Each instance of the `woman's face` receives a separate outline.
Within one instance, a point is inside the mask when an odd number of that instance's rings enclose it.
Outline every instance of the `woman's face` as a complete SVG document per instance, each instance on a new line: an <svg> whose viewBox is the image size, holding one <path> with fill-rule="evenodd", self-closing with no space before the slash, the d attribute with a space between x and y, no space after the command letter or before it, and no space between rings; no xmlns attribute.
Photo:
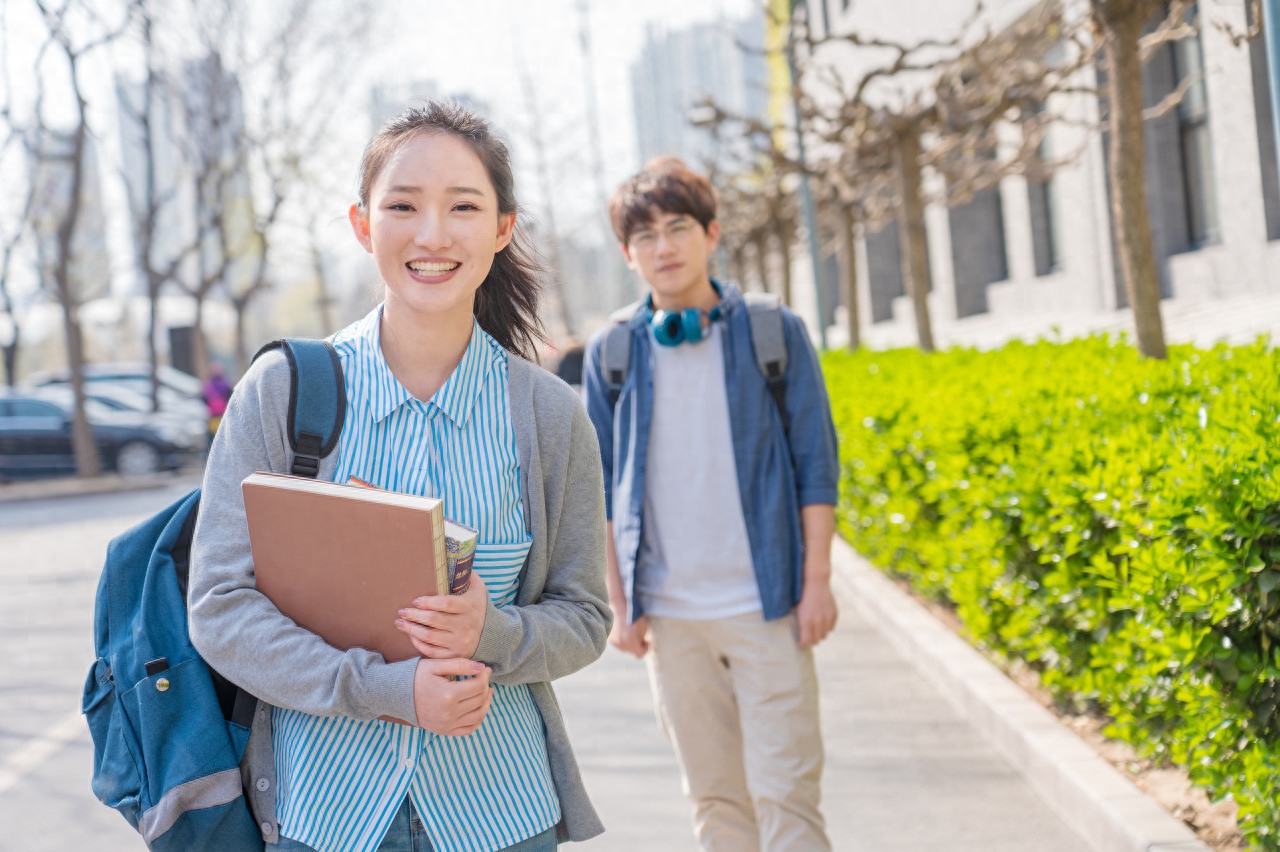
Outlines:
<svg viewBox="0 0 1280 852"><path fill-rule="evenodd" d="M500 214L495 191L483 163L467 143L447 133L421 133L407 140L390 156L371 188L367 217L353 204L349 216L358 240L372 254L386 289L386 303L419 315L457 315L459 321L473 313L474 295L491 269L494 255L510 242L516 214Z"/></svg>

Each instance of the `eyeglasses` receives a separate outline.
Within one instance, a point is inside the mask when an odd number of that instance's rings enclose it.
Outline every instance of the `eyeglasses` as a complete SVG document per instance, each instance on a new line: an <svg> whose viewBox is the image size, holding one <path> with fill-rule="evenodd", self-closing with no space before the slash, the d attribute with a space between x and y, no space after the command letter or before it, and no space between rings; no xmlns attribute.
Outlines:
<svg viewBox="0 0 1280 852"><path fill-rule="evenodd" d="M649 251L656 247L658 243L659 236L665 236L669 242L678 243L683 241L692 235L698 227L696 223L688 219L681 219L670 223L664 228L645 228L634 232L628 242L628 246L633 250L642 251Z"/></svg>

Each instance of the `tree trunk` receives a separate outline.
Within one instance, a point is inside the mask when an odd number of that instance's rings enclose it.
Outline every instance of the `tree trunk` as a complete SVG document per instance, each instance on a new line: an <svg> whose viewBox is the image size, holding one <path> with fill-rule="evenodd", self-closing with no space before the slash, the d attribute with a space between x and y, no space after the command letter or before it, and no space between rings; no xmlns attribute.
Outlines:
<svg viewBox="0 0 1280 852"><path fill-rule="evenodd" d="M237 377L242 377L247 372L249 365L249 358L247 350L246 327L246 315L248 304L247 300L243 302L235 301L234 306L236 312L235 337Z"/></svg>
<svg viewBox="0 0 1280 852"><path fill-rule="evenodd" d="M743 244L737 244L729 253L729 276L742 290L746 291L744 247Z"/></svg>
<svg viewBox="0 0 1280 852"><path fill-rule="evenodd" d="M153 412L160 410L159 393L160 384L158 376L159 356L157 341L158 309L159 288L149 267L149 249L144 267L148 280L148 310L147 343L150 385L149 394ZM144 242L149 243L149 239Z"/></svg>
<svg viewBox="0 0 1280 852"><path fill-rule="evenodd" d="M71 177L67 200L67 210L57 230L57 257L54 266L54 282L63 315L63 322L74 402L72 417L72 444L78 476L96 476L102 471L95 439L85 411L84 376L84 342L78 317L79 297L72 283L70 266L74 238L80 210L84 165L83 160L87 133L86 120L87 105L80 93L76 58L67 50L73 90L77 100L79 123L74 133L71 154Z"/></svg>
<svg viewBox="0 0 1280 852"><path fill-rule="evenodd" d="M63 323L74 403L72 419L72 443L76 461L78 476L95 476L101 473L101 462L92 429L85 413L84 370L84 344L82 331L78 318L78 310L74 304L65 304L63 312Z"/></svg>
<svg viewBox="0 0 1280 852"><path fill-rule="evenodd" d="M920 349L931 353L935 349L927 296L932 288L926 246L924 208L922 197L922 179L920 162L921 144L917 131L910 130L899 135L896 153L901 201L899 208L899 232L901 243L902 277L912 303Z"/></svg>
<svg viewBox="0 0 1280 852"><path fill-rule="evenodd" d="M760 291L765 293L770 292L769 279L767 267L768 250L766 238L761 234L755 238L753 242L757 276L758 274Z"/></svg>
<svg viewBox="0 0 1280 852"><path fill-rule="evenodd" d="M792 275L790 251L790 241L788 231L785 225L779 218L774 221L774 234L777 242L780 261L782 287L780 297L784 304L791 306L792 302Z"/></svg>
<svg viewBox="0 0 1280 852"><path fill-rule="evenodd" d="M11 315L12 330L13 334L11 341L3 346L3 361L5 373L5 384L12 389L17 383L17 360L20 344L20 328Z"/></svg>
<svg viewBox="0 0 1280 852"><path fill-rule="evenodd" d="M852 351L860 347L860 326L858 304L858 286L856 242L853 225L853 219L846 207L839 208L844 287L844 299L846 308L848 339L848 348Z"/></svg>
<svg viewBox="0 0 1280 852"><path fill-rule="evenodd" d="M1112 213L1123 279L1134 318L1139 351L1145 356L1160 359L1167 357L1160 306L1161 296L1146 195L1143 99L1139 43L1145 18L1145 4L1136 4L1126 16L1108 19L1095 10L1095 18L1103 28L1108 61L1108 90L1110 102L1110 176L1112 187Z"/></svg>
<svg viewBox="0 0 1280 852"><path fill-rule="evenodd" d="M196 375L203 383L209 376L209 361L207 343L203 330L203 313L204 299L203 295L196 296L195 315L192 330L192 354Z"/></svg>

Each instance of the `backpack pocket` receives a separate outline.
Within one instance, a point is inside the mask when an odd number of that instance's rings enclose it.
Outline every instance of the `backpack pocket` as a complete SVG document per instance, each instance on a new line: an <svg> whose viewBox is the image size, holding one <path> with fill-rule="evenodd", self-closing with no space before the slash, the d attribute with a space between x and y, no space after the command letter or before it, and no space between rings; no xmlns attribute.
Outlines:
<svg viewBox="0 0 1280 852"><path fill-rule="evenodd" d="M141 774L139 769L137 737L123 710L109 664L101 657L90 667L82 697L82 709L89 726L94 747L93 775L91 785L95 796L106 805L121 812L136 830L138 824L141 788Z"/></svg>
<svg viewBox="0 0 1280 852"><path fill-rule="evenodd" d="M240 755L223 719L207 664L197 656L139 681L134 688L122 694L121 700L129 720L138 733L147 780L145 800L148 806L154 805L177 785L238 767ZM194 807L212 806L216 801L193 802L186 803ZM206 793L216 799L221 796L210 789Z"/></svg>

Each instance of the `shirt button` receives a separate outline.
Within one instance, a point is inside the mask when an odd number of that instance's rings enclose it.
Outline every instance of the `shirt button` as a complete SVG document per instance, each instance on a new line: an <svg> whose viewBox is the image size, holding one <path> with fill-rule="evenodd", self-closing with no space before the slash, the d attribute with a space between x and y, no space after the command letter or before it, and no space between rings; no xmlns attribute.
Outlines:
<svg viewBox="0 0 1280 852"><path fill-rule="evenodd" d="M404 760L404 767L407 769L412 769L414 765L413 759L409 758Z"/></svg>
<svg viewBox="0 0 1280 852"><path fill-rule="evenodd" d="M268 779L264 777L258 779L255 785L258 791L265 791L269 789L270 783Z"/></svg>

